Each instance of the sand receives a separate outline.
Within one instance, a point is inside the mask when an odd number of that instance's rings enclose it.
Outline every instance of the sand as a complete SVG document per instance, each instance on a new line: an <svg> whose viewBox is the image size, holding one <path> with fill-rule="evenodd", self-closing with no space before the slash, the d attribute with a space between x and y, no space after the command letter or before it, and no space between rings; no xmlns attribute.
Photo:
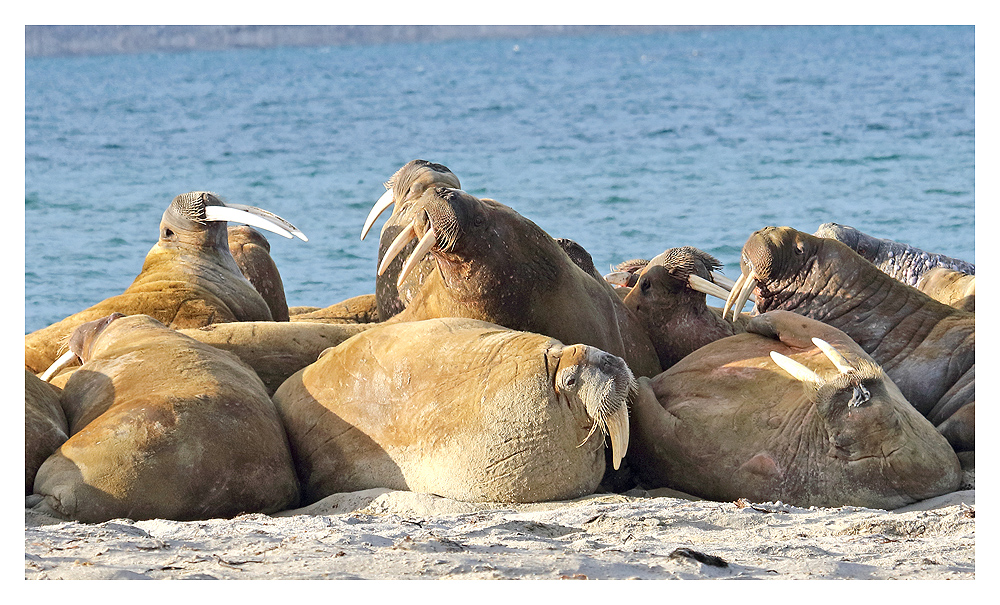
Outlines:
<svg viewBox="0 0 1000 605"><path fill-rule="evenodd" d="M975 489L963 490L892 511L852 507L805 509L778 503L720 502L697 500L673 490L631 491L624 494L599 494L572 501L523 505L466 503L427 494L379 489L332 495L308 507L270 515L250 514L234 518L187 522L119 519L97 524L65 522L25 509L25 579L39 579L731 579L975 579Z"/></svg>

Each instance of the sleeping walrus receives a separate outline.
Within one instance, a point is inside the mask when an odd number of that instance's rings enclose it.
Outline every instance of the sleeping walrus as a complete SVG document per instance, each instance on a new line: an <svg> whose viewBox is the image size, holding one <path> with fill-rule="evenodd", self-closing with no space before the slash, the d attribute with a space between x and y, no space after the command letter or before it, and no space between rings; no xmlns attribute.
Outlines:
<svg viewBox="0 0 1000 605"><path fill-rule="evenodd" d="M740 308L751 291L755 291L758 311L788 310L813 318L840 329L853 339L881 366L911 404L936 426L958 452L975 450L975 314L959 310L934 300L926 294L887 275L846 245L834 239L821 238L786 227L767 227L752 234L743 247L741 262L742 274L732 292L736 308Z"/></svg>
<svg viewBox="0 0 1000 605"><path fill-rule="evenodd" d="M115 314L77 327L70 340L70 349L85 362L67 381L60 398L67 415L70 437L38 469L32 498L37 510L84 522L102 522L113 518L193 520L255 512L271 513L297 504L298 487L285 433L271 401L257 375L234 356L180 334L148 316Z"/></svg>
<svg viewBox="0 0 1000 605"><path fill-rule="evenodd" d="M187 328L232 321L271 321L273 317L266 302L239 269L229 249L226 221L240 221L274 231L284 236L306 238L300 231L283 219L259 208L223 202L211 192L192 192L177 196L163 214L158 241L146 256L141 272L123 293L100 302L63 320L25 336L25 368L37 374L51 365L65 348L65 341L78 325L114 313L148 315L173 328Z"/></svg>
<svg viewBox="0 0 1000 605"><path fill-rule="evenodd" d="M790 312L772 311L749 321L748 332L718 340L697 350L654 379L641 378L632 407L632 439L628 456L631 467L646 487L669 487L709 499L729 502L743 497L755 502L778 500L798 506L856 506L891 509L958 489L961 474L957 456L943 437L905 399L893 383L858 345L837 329Z"/></svg>
<svg viewBox="0 0 1000 605"><path fill-rule="evenodd" d="M622 359L585 345L565 346L553 338L468 319L445 318L374 326L324 353L318 361L290 377L273 396L287 432L302 486L304 503L311 503L330 494L379 487L425 492L465 501L530 502L567 499L593 493L605 472L604 434L610 435L613 464L617 467L628 446L629 425L626 399L635 382Z"/></svg>

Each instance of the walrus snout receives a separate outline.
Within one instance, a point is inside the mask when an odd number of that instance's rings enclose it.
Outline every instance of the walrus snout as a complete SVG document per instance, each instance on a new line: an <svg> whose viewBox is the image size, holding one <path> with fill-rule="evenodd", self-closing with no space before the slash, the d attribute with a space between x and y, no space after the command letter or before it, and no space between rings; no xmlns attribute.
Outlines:
<svg viewBox="0 0 1000 605"><path fill-rule="evenodd" d="M119 312L114 312L102 318L81 324L71 333L68 343L68 350L51 364L40 376L42 380L47 382L61 370L77 360L84 362L89 358L94 341L112 322L127 316Z"/></svg>
<svg viewBox="0 0 1000 605"><path fill-rule="evenodd" d="M627 451L629 438L628 397L636 388L634 376L624 360L594 347L579 344L564 348L556 373L556 391L566 396L575 397L582 403L587 414L593 421L591 429L581 444L582 447L600 427L602 435L610 436L613 466L617 470Z"/></svg>

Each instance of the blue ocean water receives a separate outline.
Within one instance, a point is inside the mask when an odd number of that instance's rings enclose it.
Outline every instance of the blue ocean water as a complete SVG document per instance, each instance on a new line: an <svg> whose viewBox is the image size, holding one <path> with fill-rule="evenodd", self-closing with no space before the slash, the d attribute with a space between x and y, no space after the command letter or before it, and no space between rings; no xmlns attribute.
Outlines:
<svg viewBox="0 0 1000 605"><path fill-rule="evenodd" d="M506 203L554 236L575 239L591 253L600 271L629 258L653 256L672 246L693 245L718 257L730 278L738 274L739 249L754 229L783 224L810 232L830 221L975 263L975 33L973 27L821 27L737 28L621 37L537 38L364 46L27 59L25 63L25 332L33 331L124 290L139 272L145 255L156 240L160 217L174 195L208 189L233 202L265 207L297 225L310 237L309 243L268 235L290 305L324 306L374 290L378 228L362 243L359 231L385 180L404 163L417 157L445 164L459 176L465 191Z"/></svg>

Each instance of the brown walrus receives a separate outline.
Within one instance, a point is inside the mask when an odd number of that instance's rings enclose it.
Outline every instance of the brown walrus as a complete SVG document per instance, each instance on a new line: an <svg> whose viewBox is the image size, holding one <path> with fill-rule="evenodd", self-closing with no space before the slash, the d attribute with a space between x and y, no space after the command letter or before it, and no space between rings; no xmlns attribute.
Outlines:
<svg viewBox="0 0 1000 605"><path fill-rule="evenodd" d="M923 274L920 278L915 287L938 301L961 310L975 312L975 276L943 267L935 267Z"/></svg>
<svg viewBox="0 0 1000 605"><path fill-rule="evenodd" d="M289 321L289 312L282 281L276 265L270 254L270 244L264 236L252 228L244 225L228 226L228 243L230 252L240 270L266 302L271 313L271 319L278 322Z"/></svg>
<svg viewBox="0 0 1000 605"><path fill-rule="evenodd" d="M686 246L666 250L635 271L635 282L622 301L645 328L655 348L662 368L667 369L695 350L709 343L744 331L745 318L734 322L726 321L721 314L721 309L710 308L706 302L706 293L726 300L729 291L715 284L713 272L721 268L721 263L712 256L696 248Z"/></svg>
<svg viewBox="0 0 1000 605"><path fill-rule="evenodd" d="M751 291L756 291L757 309L762 312L776 309L789 310L836 327L853 339L881 366L911 404L936 426L958 452L975 450L975 314L962 311L936 301L922 292L889 276L839 240L818 237L786 227L767 227L752 234L743 247L741 262L742 274L733 290L734 305L739 309Z"/></svg>
<svg viewBox="0 0 1000 605"><path fill-rule="evenodd" d="M625 359L635 375L656 375L661 369L651 342L607 282L577 265L558 242L532 222L501 203L488 199L478 199L460 190L440 187L425 190L422 195L410 201L413 220L389 250L399 250L409 237L421 240L400 272L400 280L428 254L434 267L404 310L388 321L415 321L437 317L464 317L498 324L511 329L545 334L567 344L587 344ZM392 257L389 253L383 259L383 269Z"/></svg>
<svg viewBox="0 0 1000 605"><path fill-rule="evenodd" d="M381 487L432 493L464 501L529 502L574 498L594 492L605 471L604 434L611 436L613 464L618 465L628 446L627 397L634 381L626 364L619 358L585 345L566 346L554 339L468 319L446 318L417 322L380 324L325 352L318 361L294 375L280 387L273 397L287 431L307 504L333 493Z"/></svg>
<svg viewBox="0 0 1000 605"><path fill-rule="evenodd" d="M367 329L375 324L336 324L301 321L286 322L233 322L188 329L178 330L182 334L235 355L254 370L270 395L286 380L297 371L316 361L322 352Z"/></svg>
<svg viewBox="0 0 1000 605"><path fill-rule="evenodd" d="M646 487L669 487L708 499L728 501L744 498L757 502L778 500L798 506L858 506L890 509L956 490L962 478L958 458L945 439L909 404L889 378L853 340L835 328L791 312L775 311L751 319L746 333L724 338L702 347L654 379L641 378L631 407L633 432L628 457L631 467Z"/></svg>
<svg viewBox="0 0 1000 605"><path fill-rule="evenodd" d="M226 221L240 221L269 229L289 237L306 238L296 228L279 217L259 208L222 202L217 196L207 192L193 192L176 196L164 213L160 225L159 240L146 256L141 272L124 292L68 317L63 320L25 336L25 368L37 374L51 365L65 348L65 341L78 325L118 312L128 315L146 314L173 328L187 328L232 321L269 321L273 319L266 302L241 272L229 250Z"/></svg>
<svg viewBox="0 0 1000 605"><path fill-rule="evenodd" d="M85 362L67 381L60 398L69 424L69 439L39 467L35 482L36 510L84 522L102 522L113 518L190 520L232 516L247 512L274 512L297 505L298 487L284 430L261 381L251 369L230 354L180 334L146 315L114 315L79 326L70 338L70 347Z"/></svg>
<svg viewBox="0 0 1000 605"><path fill-rule="evenodd" d="M456 188L461 187L458 177L444 165L417 159L409 162L399 169L385 184L386 191L375 204L368 216L361 233L361 240L365 238L375 221L388 207L393 206L392 214L381 230L378 261L380 268L387 252L401 231L405 230L411 222L415 212L410 205L410 201L420 197L427 189L440 186ZM403 279L398 279L404 260L416 246L411 243L402 248L403 255L393 251L393 258L377 275L375 292L379 317L386 320L400 312L420 288L424 278L435 267L433 262L423 261Z"/></svg>
<svg viewBox="0 0 1000 605"><path fill-rule="evenodd" d="M367 294L353 297L324 308L303 307L295 308L296 312L290 316L290 320L294 322L298 321L339 324L378 323L380 319L376 298L374 294Z"/></svg>
<svg viewBox="0 0 1000 605"><path fill-rule="evenodd" d="M65 414L60 404L58 391L25 369L25 495L31 494L38 468L68 437L68 427Z"/></svg>

